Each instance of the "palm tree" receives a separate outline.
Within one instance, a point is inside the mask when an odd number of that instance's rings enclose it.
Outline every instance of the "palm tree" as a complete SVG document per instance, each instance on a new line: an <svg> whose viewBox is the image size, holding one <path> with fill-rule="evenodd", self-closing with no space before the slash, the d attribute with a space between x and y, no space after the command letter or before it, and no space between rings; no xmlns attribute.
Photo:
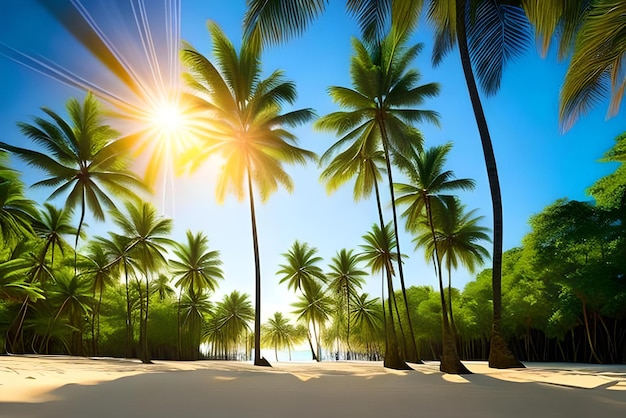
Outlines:
<svg viewBox="0 0 626 418"><path fill-rule="evenodd" d="M24 192L24 186L17 171L10 169L7 165L8 155L4 152L0 150L0 237L4 245L18 241L26 237L34 235L32 226L36 217L36 209L35 202L26 198Z"/></svg>
<svg viewBox="0 0 626 418"><path fill-rule="evenodd" d="M151 280L149 285L150 291L150 295L154 294L158 295L158 299L161 303L174 295L175 291L171 286L171 279L167 274L163 273L159 273L156 278Z"/></svg>
<svg viewBox="0 0 626 418"><path fill-rule="evenodd" d="M129 280L135 273L136 267L136 263L130 255L130 246L131 238L111 232L109 232L109 238L99 237L95 237L93 240L109 254L112 260L107 267L111 269L111 274L124 277L126 302L126 341L125 354L126 358L131 358L133 351L134 331L132 321L132 309Z"/></svg>
<svg viewBox="0 0 626 418"><path fill-rule="evenodd" d="M185 77L201 105L211 113L213 129L208 129L200 141L201 145L190 154L190 166L193 170L210 156L217 154L224 158L223 173L218 182L216 194L219 201L223 200L227 192L234 192L240 200L247 194L250 206L253 246L255 265L255 366L269 366L268 361L260 357L260 335L261 289L260 260L253 188L254 183L263 202L282 184L289 192L293 189L292 180L283 168L283 163L292 163L304 164L307 159L314 159L314 154L296 146L296 137L286 129L311 120L315 113L310 109L302 109L280 114L283 104L294 104L296 97L295 84L284 80L282 71L275 71L264 79L261 72L260 49L244 41L239 54L216 24L210 22L209 30L213 39L213 51L218 63L218 68L189 45L183 45L182 58L189 72Z"/></svg>
<svg viewBox="0 0 626 418"><path fill-rule="evenodd" d="M59 305L53 321L55 324L61 316L65 316L72 329L70 341L70 354L79 355L83 355L82 335L83 337L83 316L87 314L91 311L92 301L92 292L90 283L85 279L65 270L57 273L55 277L55 287L48 292L51 298L58 301ZM49 340L50 336L46 338Z"/></svg>
<svg viewBox="0 0 626 418"><path fill-rule="evenodd" d="M312 327L317 349L315 357L318 362L321 361L321 335L324 324L328 319L331 312L332 300L326 295L320 282L316 281L312 281L309 286L299 298L298 301L292 304L295 309L292 313L298 315L298 320L304 320Z"/></svg>
<svg viewBox="0 0 626 418"><path fill-rule="evenodd" d="M326 276L330 282L329 289L339 297L339 305L346 308L347 331L346 338L348 349L348 360L350 349L350 330L351 318L350 301L355 299L358 293L356 289L360 289L365 282L364 276L368 274L359 268L361 256L353 253L353 250L341 249L331 260L329 266L329 272Z"/></svg>
<svg viewBox="0 0 626 418"><path fill-rule="evenodd" d="M370 340L379 335L383 325L383 313L378 298L370 299L368 293L362 293L355 298L353 307L351 311L355 326L356 329L361 330L364 335L366 349L371 358Z"/></svg>
<svg viewBox="0 0 626 418"><path fill-rule="evenodd" d="M291 362L291 350L297 342L298 340L296 333L296 329L281 312L275 312L273 317L268 319L268 321L264 326L264 342L274 348L276 361L278 361L278 349L282 349L287 348L289 352L289 359Z"/></svg>
<svg viewBox="0 0 626 418"><path fill-rule="evenodd" d="M368 46L355 39L353 41L354 54L351 61L351 73L354 89L334 86L329 88L330 95L345 111L334 112L319 119L315 125L318 129L336 132L342 138L330 148L329 152L334 153L354 142L359 143L358 150L371 149L376 146L367 143L372 141L383 150L392 210L394 231L398 245L398 226L393 187L393 179L391 167L391 158L397 154L402 155L413 154L422 147L423 140L421 134L412 124L419 122L428 121L438 124L438 114L433 111L416 109L428 98L437 96L440 86L436 83L418 85L421 76L417 70L408 68L410 64L422 48L422 44L406 47L407 36L391 33L380 41ZM406 310L409 311L401 257L398 258L398 271ZM410 323L413 352L410 360L417 361L417 348ZM364 152L358 152L359 157Z"/></svg>
<svg viewBox="0 0 626 418"><path fill-rule="evenodd" d="M402 370L407 370L411 368L401 359L397 336L393 319L393 310L392 306L394 293L392 277L394 274L394 262L398 259L397 247L395 236L392 232L391 225L387 224L382 230L377 224L373 224L372 230L362 237L366 243L361 246L363 259L370 268L373 274L381 271L384 283L386 278L387 289L389 297L388 308L388 316L385 314L383 305L383 322L385 325L385 346L384 363L385 367Z"/></svg>
<svg viewBox="0 0 626 418"><path fill-rule="evenodd" d="M87 247L87 252L80 258L79 263L81 272L79 276L85 277L90 281L93 294L93 298L95 301L95 295L98 294L97 304L91 309L92 315L92 349L94 355L98 355L98 344L100 332L100 310L102 303L102 297L104 292L107 287L113 284L113 278L111 274L111 266L110 268L111 257L104 246L99 245L98 241L91 241Z"/></svg>
<svg viewBox="0 0 626 418"><path fill-rule="evenodd" d="M179 295L178 320L178 344L180 347L180 298L184 291L192 298L197 294L210 291L213 292L218 288L217 280L224 278L222 269L219 251L210 250L208 244L208 238L201 232L194 235L189 229L186 234L187 241L185 244L175 243L173 252L177 259L170 260L170 267L174 278L178 279L174 285L180 289Z"/></svg>
<svg viewBox="0 0 626 418"><path fill-rule="evenodd" d="M225 295L222 301L217 304L216 311L214 315L217 323L217 329L222 333L225 351L227 358L232 352L237 350L237 347L243 333L250 329L249 323L253 320L255 315L254 310L247 294L243 294L235 290L229 294Z"/></svg>
<svg viewBox="0 0 626 418"><path fill-rule="evenodd" d="M425 248L425 255L427 260L433 259L435 251L435 243L441 260L445 265L448 272L448 303L451 327L456 332L452 307L452 296L451 273L452 269L457 269L460 264L467 268L470 273L474 273L477 266L482 265L489 256L489 251L478 243L482 241L490 242L489 229L478 224L483 218L482 216L475 216L476 210L465 213L465 206L461 204L458 198L444 200L445 205L440 212L436 212L433 217L435 233L435 242L427 222L424 223L424 232L415 238L416 247Z"/></svg>
<svg viewBox="0 0 626 418"><path fill-rule="evenodd" d="M626 12L626 5L623 1L609 0L584 1L574 2L540 2L526 1L522 3L528 18L535 28L536 35L542 42L544 56L548 50L553 37L557 34L559 42L559 58L571 57L562 87L560 97L559 116L562 130L566 131L571 128L580 116L588 112L601 99L610 96L610 102L607 117L615 116L618 112L624 95L624 76L621 65L626 48L623 17Z"/></svg>
<svg viewBox="0 0 626 418"><path fill-rule="evenodd" d="M34 227L38 237L45 239L45 244L42 250L44 257L47 256L48 251L50 251L50 266L54 268L54 260L55 250L59 249L62 256L65 256L65 250L68 245L63 236L66 235L76 235L78 231L76 227L71 224L72 220L73 212L72 208L66 207L62 208L58 208L46 201L43 207L44 210L40 211ZM83 238L85 234L81 234Z"/></svg>
<svg viewBox="0 0 626 418"><path fill-rule="evenodd" d="M406 219L407 229L415 231L419 226L420 220L426 217L433 242L435 267L438 275L442 307L443 341L443 352L440 367L441 371L449 373L470 373L460 361L453 339L452 331L448 322L448 316L444 293L444 289L441 271L441 257L437 243L433 215L441 211L445 200L453 199L453 196L443 193L459 190L472 190L475 184L473 180L467 179L455 179L452 171L444 171L443 167L448 153L452 147L451 143L430 148L422 152L415 158L409 159L397 156L396 163L408 178L411 184L395 184L399 196L395 203L408 206L403 215Z"/></svg>
<svg viewBox="0 0 626 418"><path fill-rule="evenodd" d="M213 305L209 298L209 293L203 291L199 292L186 292L179 298L178 309L179 327L178 347L178 354L180 359L197 360L199 355L199 349L202 338L202 331L205 324L205 318L209 317L213 312ZM183 319L180 321L181 314Z"/></svg>
<svg viewBox="0 0 626 418"><path fill-rule="evenodd" d="M41 109L51 120L35 117L34 124L18 123L21 132L32 140L35 144L44 148L44 152L18 147L0 142L0 147L15 154L32 166L46 171L50 177L35 183L32 187L57 187L50 196L50 200L68 191L66 206L71 207L80 206L81 210L76 236L75 249L82 229L87 207L96 220L105 220L105 208L116 208L115 204L110 196L136 197L135 189L145 191L145 187L137 175L127 169L128 162L123 150L115 141L119 134L104 123L101 107L95 96L88 92L82 104L75 97L68 101L66 107L70 120L69 124L56 113L45 107Z"/></svg>
<svg viewBox="0 0 626 418"><path fill-rule="evenodd" d="M287 264L282 264L278 266L282 268L275 273L282 276L279 282L281 284L287 282L288 289L299 290L304 293L308 291L316 281L326 283L327 279L321 268L316 264L322 261L322 257L316 256L317 250L315 247L311 247L306 243L300 243L297 239L287 253L281 255L287 260Z"/></svg>
<svg viewBox="0 0 626 418"><path fill-rule="evenodd" d="M115 223L120 227L124 235L129 239L126 250L135 261L138 269L145 279L145 305L141 301L140 310L140 332L141 360L145 363L150 363L150 354L148 346L148 322L150 289L149 280L150 274L157 271L167 263L165 256L167 246L173 245L173 241L168 237L173 225L172 220L158 215L156 208L152 204L145 202L138 203L126 202L126 214L118 211L113 213ZM140 287L140 300L143 296Z"/></svg>

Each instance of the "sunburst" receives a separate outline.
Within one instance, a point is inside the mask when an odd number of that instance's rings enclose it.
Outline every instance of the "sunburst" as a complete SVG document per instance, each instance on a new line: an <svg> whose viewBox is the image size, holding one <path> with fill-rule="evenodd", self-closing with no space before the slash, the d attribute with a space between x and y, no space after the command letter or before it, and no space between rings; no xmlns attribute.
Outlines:
<svg viewBox="0 0 626 418"><path fill-rule="evenodd" d="M106 2L71 0L37 0L89 53L102 67L99 76L90 75L66 57L42 57L17 50L5 44L0 44L0 53L29 68L70 86L92 92L102 100L112 105L108 114L120 121L115 127L123 133L122 139L139 159L144 161L144 179L152 187L162 178L164 202L166 194L174 192L165 190L172 181L174 166L184 164L179 157L198 135L210 128L206 116L189 103L184 103L181 83L181 65L179 61L181 0L149 0L149 9L143 0L110 0ZM115 82L111 83L111 74Z"/></svg>

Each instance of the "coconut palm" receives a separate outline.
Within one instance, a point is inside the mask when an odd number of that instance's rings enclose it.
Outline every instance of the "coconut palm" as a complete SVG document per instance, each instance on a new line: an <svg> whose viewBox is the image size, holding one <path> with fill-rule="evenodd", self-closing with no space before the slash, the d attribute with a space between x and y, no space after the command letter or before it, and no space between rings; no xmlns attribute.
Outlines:
<svg viewBox="0 0 626 418"><path fill-rule="evenodd" d="M127 169L128 159L123 150L114 140L120 135L107 125L103 124L103 116L100 104L92 94L88 92L82 104L75 97L68 101L66 107L69 118L69 123L50 109L43 107L42 110L49 118L34 117L34 124L20 123L18 125L22 133L33 141L42 151L18 147L0 142L0 148L10 151L25 161L28 165L46 171L50 177L35 183L32 187L56 187L50 196L50 200L67 192L66 206L72 208L80 205L80 218L76 232L75 249L82 229L87 208L96 220L105 220L105 208L116 208L112 197L117 196L131 198L136 198L136 191L146 189L136 174Z"/></svg>
<svg viewBox="0 0 626 418"><path fill-rule="evenodd" d="M17 171L10 169L7 162L8 158L6 152L0 151L0 236L3 245L13 244L27 236L32 238L34 230L32 226L36 217L36 209L35 202L26 198L24 192L24 186Z"/></svg>
<svg viewBox="0 0 626 418"><path fill-rule="evenodd" d="M396 157L396 164L404 173L411 183L397 184L395 186L399 196L395 202L399 205L406 205L407 209L403 212L408 230L418 230L421 219L426 218L433 242L435 267L438 275L442 307L443 341L443 352L440 367L441 371L449 373L470 373L461 363L453 341L453 332L449 325L447 307L445 301L443 281L441 271L441 258L435 233L434 214L443 210L444 201L453 199L453 195L445 194L458 190L472 190L475 184L473 180L467 179L455 179L453 171L444 171L443 167L448 153L451 149L451 142L443 145L432 147L422 152L415 158L408 159L400 156Z"/></svg>
<svg viewBox="0 0 626 418"><path fill-rule="evenodd" d="M424 228L422 233L416 236L414 240L416 247L424 248L426 259L431 260L435 255L435 243L442 263L445 264L448 274L448 303L451 327L456 330L452 308L452 294L451 271L462 265L471 273L475 272L476 267L482 265L489 256L489 251L478 243L482 241L490 242L489 229L478 224L484 218L480 216L475 216L476 210L465 212L465 206L457 199L445 199L443 209L433 215L435 235L435 241L433 241L433 236L427 222L423 222Z"/></svg>
<svg viewBox="0 0 626 418"><path fill-rule="evenodd" d="M132 357L133 334L132 315L132 307L130 291L130 278L135 276L136 264L130 254L130 246L131 238L111 232L109 232L109 238L95 236L94 241L110 255L111 260L107 268L110 268L112 275L116 275L124 278L126 303L126 337L125 356L128 358Z"/></svg>
<svg viewBox="0 0 626 418"><path fill-rule="evenodd" d="M225 352L227 358L237 350L239 341L243 333L248 331L255 315L254 310L247 294L243 294L235 290L229 294L225 295L222 301L218 302L214 316L216 321L216 325L222 336Z"/></svg>
<svg viewBox="0 0 626 418"><path fill-rule="evenodd" d="M203 291L198 292L185 292L179 299L178 309L179 333L179 343L178 354L181 359L197 360L199 356L199 349L202 338L202 331L207 319L213 312L213 305L209 298L210 293Z"/></svg>
<svg viewBox="0 0 626 418"><path fill-rule="evenodd" d="M135 262L138 270L145 279L145 304L141 301L140 308L140 332L141 360L145 363L150 363L150 355L147 336L148 330L149 299L150 291L149 284L151 274L158 272L161 267L167 264L165 256L167 248L174 243L169 237L173 224L172 220L159 215L156 209L152 204L145 202L127 202L125 206L125 213L118 211L113 212L114 221L120 228L124 236L128 238L126 251ZM142 299L143 291L140 286L140 299Z"/></svg>
<svg viewBox="0 0 626 418"><path fill-rule="evenodd" d="M100 310L102 303L102 297L106 288L114 283L110 265L111 257L107 250L96 241L93 241L88 244L85 254L79 260L80 272L80 276L85 278L90 282L94 301L96 293L98 296L97 303L91 308L92 318L92 349L94 355L98 355L98 345L100 330Z"/></svg>
<svg viewBox="0 0 626 418"><path fill-rule="evenodd" d="M329 281L329 288L338 298L340 307L345 306L347 331L346 334L346 341L348 348L350 352L350 330L351 318L350 301L356 299L359 290L365 282L364 276L368 274L359 268L360 260L360 255L354 254L353 250L341 249L332 259L328 267L329 271L326 276Z"/></svg>
<svg viewBox="0 0 626 418"><path fill-rule="evenodd" d="M559 116L562 130L569 130L580 116L590 111L596 103L608 96L610 101L607 117L615 116L618 112L624 96L624 87L626 80L621 65L626 48L626 35L623 18L626 13L626 3L618 0L587 0L574 2L552 2L524 1L522 4L530 21L534 26L537 37L541 40L544 56L556 35L559 42L558 49L560 59L571 57L560 94Z"/></svg>
<svg viewBox="0 0 626 418"><path fill-rule="evenodd" d="M152 279L149 285L150 291L150 295L156 294L158 297L158 301L162 302L171 297L175 294L175 290L171 286L171 278L167 274L163 273L159 273L156 278Z"/></svg>
<svg viewBox="0 0 626 418"><path fill-rule="evenodd" d="M179 346L180 344L180 297L185 292L190 295L191 300L196 294L212 292L218 288L217 280L224 278L222 269L219 251L210 250L208 244L208 237L201 232L194 234L188 230L186 234L187 242L183 244L179 243L175 243L173 252L176 258L170 261L170 268L173 276L176 280L175 286L180 289L179 296L178 325L179 323Z"/></svg>
<svg viewBox="0 0 626 418"><path fill-rule="evenodd" d="M325 293L321 283L318 281L312 281L309 286L303 293L296 302L291 305L296 309L292 313L298 315L297 320L304 320L313 330L313 334L316 344L316 351L315 356L317 361L321 361L321 334L325 323L329 318L332 308L332 299Z"/></svg>
<svg viewBox="0 0 626 418"><path fill-rule="evenodd" d="M264 343L274 348L276 361L278 361L278 350L287 348L289 353L289 359L291 362L291 350L298 341L296 333L296 329L281 312L275 312L273 317L268 319L268 321L264 326Z"/></svg>
<svg viewBox="0 0 626 418"><path fill-rule="evenodd" d="M334 86L329 88L330 95L344 110L331 113L319 119L315 125L318 129L336 132L341 137L325 155L333 154L355 142L359 143L358 150L372 150L379 146L383 153L391 202L394 230L398 247L398 226L393 187L393 177L391 167L391 158L397 154L404 155L413 154L422 147L422 135L412 124L427 121L438 124L438 115L435 111L417 109L428 98L437 96L440 86L436 83L419 85L420 75L417 70L408 67L422 48L421 44L406 47L407 36L392 33L377 43L367 46L358 40L353 40L354 53L351 62L352 89ZM398 271L406 310L409 311L401 257L398 258ZM410 323L412 346L412 360L417 362L417 351ZM372 155L371 151L364 155ZM362 155L361 151L356 154Z"/></svg>
<svg viewBox="0 0 626 418"><path fill-rule="evenodd" d="M369 294L365 293L361 293L355 298L351 312L354 323L356 329L361 331L364 337L366 350L370 356L371 354L370 341L380 334L383 326L383 313L378 298L369 299Z"/></svg>
<svg viewBox="0 0 626 418"><path fill-rule="evenodd" d="M305 293L312 287L313 283L318 282L326 283L327 279L322 269L317 264L322 261L322 258L316 255L317 249L308 245L308 243L300 243L297 239L287 253L282 254L288 263L279 265L280 269L275 273L281 277L279 283L287 283L288 289Z"/></svg>
<svg viewBox="0 0 626 418"><path fill-rule="evenodd" d="M398 257L396 241L390 224L387 224L382 230L377 224L373 224L372 230L362 237L366 243L361 246L363 259L374 274L380 271L383 277L382 281L386 282L388 295L390 295L386 314L383 307L383 322L385 325L385 346L384 363L385 367L396 369L405 370L411 368L401 359L399 346L393 318L393 310L392 306L394 293L392 277L394 274L394 263ZM397 323L401 326L400 322Z"/></svg>
<svg viewBox="0 0 626 418"><path fill-rule="evenodd" d="M43 208L40 212L34 227L38 237L44 239L45 244L42 250L45 257L50 251L50 266L54 268L54 257L56 249L60 250L61 255L65 256L65 249L69 246L63 236L66 235L76 235L78 229L72 225L73 209L68 207L58 208L48 202L45 202ZM80 235L84 238L84 233Z"/></svg>
<svg viewBox="0 0 626 418"><path fill-rule="evenodd" d="M295 85L285 80L282 71L275 71L264 79L261 72L260 49L244 41L238 53L216 23L209 23L209 30L213 39L213 51L217 61L217 67L189 45L183 45L182 58L188 72L186 78L201 106L207 109L212 117L211 128L204 132L199 147L190 154L190 169L194 169L213 155L220 155L224 160L222 174L218 182L216 193L218 201L222 201L227 193L232 192L240 199L249 198L255 268L255 365L270 365L260 357L260 337L261 287L260 260L254 198L254 185L263 202L282 184L289 192L293 189L292 180L283 168L283 164L303 164L309 159L314 159L314 154L296 146L296 137L286 128L296 126L312 119L315 113L310 109L301 109L281 114L283 104L292 105L296 99Z"/></svg>

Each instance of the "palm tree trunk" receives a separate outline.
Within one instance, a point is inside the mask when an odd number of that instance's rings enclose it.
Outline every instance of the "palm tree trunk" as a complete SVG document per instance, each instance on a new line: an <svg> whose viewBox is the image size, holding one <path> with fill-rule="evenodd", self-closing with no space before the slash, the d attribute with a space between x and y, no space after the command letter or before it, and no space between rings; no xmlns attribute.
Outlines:
<svg viewBox="0 0 626 418"><path fill-rule="evenodd" d="M131 321L132 323L131 306L130 297L129 282L127 266L126 261L124 261L125 288L126 292L127 315L126 320L126 340L125 355L127 359L132 357L131 343L133 338L132 327Z"/></svg>
<svg viewBox="0 0 626 418"><path fill-rule="evenodd" d="M146 295L146 301L143 324L143 346L142 350L143 354L142 363L147 364L152 364L148 341L148 327L149 305L149 296L150 298L149 289L149 280L147 272L145 275Z"/></svg>
<svg viewBox="0 0 626 418"><path fill-rule="evenodd" d="M380 127L387 171L389 189L390 193L393 219L394 234L396 238L396 244L398 252L398 270L403 298L406 311L412 352L407 352L407 357L410 362L418 364L423 364L418 355L417 347L411 318L409 305L406 290L403 271L402 258L396 207L395 202L395 194L393 188L393 181L388 143L387 133L385 128L384 119L380 118ZM403 339L406 341L406 337Z"/></svg>
<svg viewBox="0 0 626 418"><path fill-rule="evenodd" d="M177 310L177 356L178 360L181 360L182 352L181 354L182 348L181 334L180 313L181 299L182 293L182 289L179 293L178 297Z"/></svg>
<svg viewBox="0 0 626 418"><path fill-rule="evenodd" d="M271 367L270 363L265 358L261 358L260 349L261 340L260 335L261 321L260 317L261 311L261 284L260 259L256 221L251 174L249 164L248 165L247 174L248 180L248 190L250 205L251 221L255 268L255 327L254 342L255 348L254 365L261 366Z"/></svg>
<svg viewBox="0 0 626 418"><path fill-rule="evenodd" d="M438 249L431 208L430 203L430 198L427 195L425 205L430 229L432 236L439 284L442 313L442 354L440 366L440 371L453 374L472 374L461 362L457 351L453 333L451 332L450 325L448 321L447 306L445 300L440 258L439 259Z"/></svg>
<svg viewBox="0 0 626 418"><path fill-rule="evenodd" d="M390 301L394 294L392 282L392 277L389 267L384 267L387 275L387 288L389 300L387 309L388 309L385 344L384 367L399 370L412 370L400 356L398 348L398 343L394 325L393 322L393 310L392 306L394 302Z"/></svg>
<svg viewBox="0 0 626 418"><path fill-rule="evenodd" d="M524 367L522 363L518 361L508 347L504 338L501 333L502 299L501 289L503 222L501 194L496 162L491 139L471 65L468 46L465 21L466 17L466 0L456 0L457 24L457 42L459 49L462 66L480 136L488 177L492 200L494 226L493 227L492 281L493 293L493 321L491 333L491 340L489 358L489 366L495 368L515 368Z"/></svg>

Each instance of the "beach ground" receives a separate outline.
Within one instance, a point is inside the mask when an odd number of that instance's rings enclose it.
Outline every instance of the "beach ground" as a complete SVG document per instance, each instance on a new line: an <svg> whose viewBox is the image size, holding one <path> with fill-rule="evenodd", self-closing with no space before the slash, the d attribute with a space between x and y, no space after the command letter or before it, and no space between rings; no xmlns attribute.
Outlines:
<svg viewBox="0 0 626 418"><path fill-rule="evenodd" d="M485 362L464 362L474 374L459 376L439 372L437 363L411 364L412 371L385 370L381 362L340 361L336 362L275 362L271 368L257 367L248 362L204 361L192 362L157 361L146 366L135 360L57 356L0 356L0 417L221 417L458 417L626 417L626 365L614 366L555 363L526 363L527 369L490 369Z"/></svg>

